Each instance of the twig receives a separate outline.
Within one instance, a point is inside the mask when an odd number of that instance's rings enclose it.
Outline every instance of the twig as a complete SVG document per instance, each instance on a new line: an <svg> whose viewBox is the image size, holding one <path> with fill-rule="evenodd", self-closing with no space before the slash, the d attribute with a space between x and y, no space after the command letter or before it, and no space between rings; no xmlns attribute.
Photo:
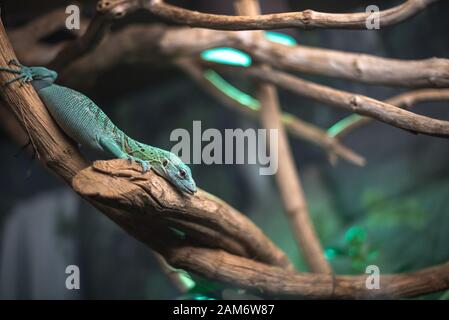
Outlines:
<svg viewBox="0 0 449 320"><path fill-rule="evenodd" d="M267 129L273 129L278 131L277 150L274 145L270 146L272 152L277 152L278 166L278 170L275 176L285 210L289 219L297 243L302 250L306 262L312 272L321 273L333 273L330 265L324 256L322 248L314 227L310 219L306 200L295 165L286 133L282 122L282 118L276 89L274 85L261 82L257 87L257 96L261 106L259 114L262 125ZM255 15L260 13L260 8L257 0L236 0L235 6L238 13L244 15ZM269 66L264 65L259 68L266 70L270 70ZM259 38L264 34L258 33Z"/></svg>
<svg viewBox="0 0 449 320"><path fill-rule="evenodd" d="M168 20L174 22L192 27L198 27L223 30L254 30L288 28L313 29L331 28L346 29L366 29L366 22L372 13L358 13L338 14L317 12L312 10L308 10L300 12L281 13L250 16L232 16L202 13L181 8L166 3L162 0L149 0L146 6L151 12ZM384 27L396 24L412 17L437 0L408 0L402 4L387 10L379 12L380 23L380 27Z"/></svg>

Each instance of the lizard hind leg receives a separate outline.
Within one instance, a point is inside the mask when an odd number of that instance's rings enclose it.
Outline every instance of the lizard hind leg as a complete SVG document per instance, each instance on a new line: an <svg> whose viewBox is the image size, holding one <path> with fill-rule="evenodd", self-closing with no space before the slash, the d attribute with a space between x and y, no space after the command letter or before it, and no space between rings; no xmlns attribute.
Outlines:
<svg viewBox="0 0 449 320"><path fill-rule="evenodd" d="M19 70L9 68L5 67L0 67L0 71L3 71L16 74L20 74L23 73Z"/></svg>

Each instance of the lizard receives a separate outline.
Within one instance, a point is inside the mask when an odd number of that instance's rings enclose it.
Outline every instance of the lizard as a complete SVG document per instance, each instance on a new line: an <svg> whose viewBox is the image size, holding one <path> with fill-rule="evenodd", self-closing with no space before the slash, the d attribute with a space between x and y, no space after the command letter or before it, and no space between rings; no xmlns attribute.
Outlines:
<svg viewBox="0 0 449 320"><path fill-rule="evenodd" d="M43 67L26 67L15 60L11 60L8 67L0 67L0 71L8 72L17 75L3 84L7 86L16 81L24 83L31 83L51 115L61 129L71 138L79 144L121 159L126 159L140 163L143 173L151 169L174 185L177 189L188 194L194 194L197 190L190 168L177 156L171 152L149 145L142 143L131 138L118 128L102 110L89 98L83 94L70 88L58 85L55 82L58 76L57 72ZM11 68L12 65L18 68Z"/></svg>

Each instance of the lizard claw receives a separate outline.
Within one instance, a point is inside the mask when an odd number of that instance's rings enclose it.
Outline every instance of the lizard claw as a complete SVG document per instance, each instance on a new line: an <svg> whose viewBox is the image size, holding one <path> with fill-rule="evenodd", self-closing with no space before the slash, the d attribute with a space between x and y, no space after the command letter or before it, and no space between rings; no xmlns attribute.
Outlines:
<svg viewBox="0 0 449 320"><path fill-rule="evenodd" d="M23 65L19 63L16 59L11 59L8 63L8 65L12 65L22 68L23 66Z"/></svg>

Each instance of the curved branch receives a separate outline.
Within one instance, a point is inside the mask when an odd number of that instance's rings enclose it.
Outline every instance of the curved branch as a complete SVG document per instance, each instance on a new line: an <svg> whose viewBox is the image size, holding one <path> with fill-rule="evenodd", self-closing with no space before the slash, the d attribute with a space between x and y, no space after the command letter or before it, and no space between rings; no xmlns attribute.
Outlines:
<svg viewBox="0 0 449 320"><path fill-rule="evenodd" d="M354 276L336 276L321 274L290 272L277 267L268 266L248 259L233 256L223 251L198 248L194 247L176 247L163 251L170 265L190 271L197 272L210 279L218 280L239 287L245 288L254 292L259 295L271 297L307 298L324 299L357 299L380 298L399 298L412 297L444 290L449 287L449 262L436 266L409 273L385 275L380 276L380 289L370 290L366 288L366 275Z"/></svg>
<svg viewBox="0 0 449 320"><path fill-rule="evenodd" d="M334 28L343 29L366 29L366 22L372 13L353 13L343 14L325 13L309 10L298 12L267 14L252 16L233 16L202 13L181 8L166 3L162 0L150 0L146 6L151 12L166 19L174 22L192 27L199 27L211 29L228 30L255 30L289 28L312 29ZM439 0L408 0L402 4L379 13L380 23L380 27L384 27L396 24L414 16L431 4Z"/></svg>
<svg viewBox="0 0 449 320"><path fill-rule="evenodd" d="M109 161L96 161L93 166L79 172L73 180L73 186L76 191L85 197L102 204L140 215L139 223L150 224L152 219L160 220L159 224L165 224L172 228L179 228L183 231L187 231L188 237L192 232L205 236L203 245L214 245L226 249L226 240L233 241L244 249L239 252L228 250L260 261L289 268L291 266L285 254L276 247L259 229L240 213L219 199L201 190L193 196L187 196L178 192L164 179L157 175L152 170L142 175L140 166L121 160L111 160ZM215 237L211 237L212 233L203 229L215 231Z"/></svg>
<svg viewBox="0 0 449 320"><path fill-rule="evenodd" d="M386 103L406 109L410 109L413 105L424 102L441 101L449 100L449 89L423 89L404 93L385 100ZM341 120L335 124L328 130L329 134L337 138L342 138L351 132L365 125L370 123L373 119L369 117L365 117L357 115L352 115Z"/></svg>

